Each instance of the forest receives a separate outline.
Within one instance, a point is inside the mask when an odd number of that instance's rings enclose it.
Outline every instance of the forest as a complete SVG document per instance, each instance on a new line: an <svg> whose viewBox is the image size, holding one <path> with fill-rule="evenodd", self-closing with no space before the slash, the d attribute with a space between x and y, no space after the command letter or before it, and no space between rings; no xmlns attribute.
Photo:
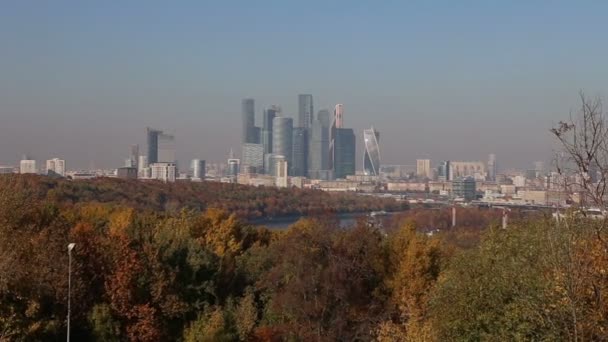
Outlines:
<svg viewBox="0 0 608 342"><path fill-rule="evenodd" d="M388 198L374 198L348 193L330 193L318 190L292 188L256 187L237 184L213 182L185 182L166 183L155 181L124 180L115 178L101 178L73 181L65 179L30 175L0 175L0 187L27 187L32 195L39 199L45 199L65 205L78 205L91 202L111 203L141 210L173 212L186 208L200 211L209 208L222 209L244 219L253 219L263 217L307 215L338 212L342 213L357 212L365 212L377 210L400 211L407 209L407 204Z"/></svg>
<svg viewBox="0 0 608 342"><path fill-rule="evenodd" d="M343 229L325 212L299 221L287 230L274 231L250 226L230 209L208 205L199 208L189 205L188 196L179 194L175 209L166 210L154 196L167 196L177 189L163 190L155 185L142 185L158 190L151 200L131 192L137 185L109 180L79 184L33 177L13 176L2 180L0 191L0 341L65 341L68 294L68 243L73 243L71 274L71 337L73 341L488 341L523 340L608 340L608 271L607 238L602 222L571 214L559 222L544 214L514 217L507 229L500 228L500 212L481 209L459 209L458 226L450 228L450 210L411 209L381 228L364 220L349 228ZM234 198L250 198L246 188L243 194L233 193ZM440 230L432 235L424 232L429 226ZM300 190L291 190L294 197L304 196ZM228 194L200 195L222 197Z"/></svg>

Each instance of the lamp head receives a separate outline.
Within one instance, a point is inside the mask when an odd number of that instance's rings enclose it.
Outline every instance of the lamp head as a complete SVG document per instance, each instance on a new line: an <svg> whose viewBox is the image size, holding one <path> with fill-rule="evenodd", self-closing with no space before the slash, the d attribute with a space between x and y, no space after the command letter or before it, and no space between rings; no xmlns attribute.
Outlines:
<svg viewBox="0 0 608 342"><path fill-rule="evenodd" d="M68 251L73 251L71 250L75 247L75 243L69 243L68 246Z"/></svg>

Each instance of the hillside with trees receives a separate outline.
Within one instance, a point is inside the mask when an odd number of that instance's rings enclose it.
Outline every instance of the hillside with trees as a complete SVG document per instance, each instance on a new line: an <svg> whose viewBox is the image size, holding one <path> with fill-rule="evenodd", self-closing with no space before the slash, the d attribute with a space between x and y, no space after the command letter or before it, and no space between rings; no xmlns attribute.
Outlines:
<svg viewBox="0 0 608 342"><path fill-rule="evenodd" d="M116 204L140 210L174 212L185 208L202 211L209 208L221 209L235 214L240 218L252 218L333 213L365 212L377 210L398 211L407 209L407 204L398 202L389 198L377 198L366 196L359 196L353 193L329 193L318 190L291 188L260 187L214 182L187 182L165 183L157 181L143 181L102 178L75 181L32 175L1 175L0 180L0 187L17 191L25 189L38 200L46 199L64 205L77 206L83 203L95 202Z"/></svg>
<svg viewBox="0 0 608 342"><path fill-rule="evenodd" d="M168 211L144 209L117 201L127 190L113 194L114 183L106 181L70 192L60 188L73 186L68 182L45 192L38 178L27 177L16 180L20 185L0 187L0 341L44 341L65 339L68 289L68 243L75 243L72 265L71 312L72 339L76 341L434 341L487 340L607 340L608 336L607 272L606 233L599 222L572 214L558 224L551 218L538 217L516 220L506 230L499 228L499 214L481 209L462 209L459 227L443 228L431 236L422 232L425 225L444 226L450 221L448 211L411 210L396 218L391 226L382 230L363 221L346 230L330 219L304 219L283 232L254 228L224 209L210 208L203 211L186 207ZM69 195L81 192L91 194L69 204ZM103 194L107 201L82 201Z"/></svg>

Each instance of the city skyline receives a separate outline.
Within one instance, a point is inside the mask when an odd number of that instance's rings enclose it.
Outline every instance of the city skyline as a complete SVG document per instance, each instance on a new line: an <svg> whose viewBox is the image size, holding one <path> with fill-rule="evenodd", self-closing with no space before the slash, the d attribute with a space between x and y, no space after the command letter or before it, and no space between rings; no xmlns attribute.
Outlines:
<svg viewBox="0 0 608 342"><path fill-rule="evenodd" d="M472 160L496 153L503 164L523 168L536 160L550 161L555 144L548 130L577 107L577 93L581 88L591 94L608 95L608 72L603 66L608 49L599 45L589 54L581 53L583 47L597 44L608 27L602 16L608 5L599 3L590 6L535 4L452 4L376 4L372 10L360 2L312 2L305 10L289 4L193 4L182 7L143 3L90 5L57 3L39 4L16 2L5 5L0 15L0 43L9 47L0 62L3 79L0 85L0 164L15 164L24 152L42 161L59 153L75 168L117 167L125 157L124 147L133 144L146 145L140 127L156 127L176 135L176 157L182 164L193 158L221 161L230 147L240 152L239 100L254 97L257 122L263 109L273 104L282 105L284 115L298 120L298 94L313 94L315 112L342 102L348 115L347 126L358 132L373 124L383 135L382 157L387 164L411 163L418 158ZM357 168L361 169L362 151L357 148ZM309 17L316 17L320 23L311 28ZM49 130L59 138L47 138ZM361 136L357 135L357 146L362 146ZM257 20L270 15L274 20Z"/></svg>

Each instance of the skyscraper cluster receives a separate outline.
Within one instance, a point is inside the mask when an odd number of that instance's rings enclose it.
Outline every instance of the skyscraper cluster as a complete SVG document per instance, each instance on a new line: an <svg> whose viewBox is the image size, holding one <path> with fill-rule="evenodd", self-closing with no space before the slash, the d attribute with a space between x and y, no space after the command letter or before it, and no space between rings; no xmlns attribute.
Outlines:
<svg viewBox="0 0 608 342"><path fill-rule="evenodd" d="M332 122L330 126L330 112L325 109L319 111L315 116L314 111L313 96L309 94L299 94L298 99L297 121L290 117L284 116L280 107L272 106L263 111L263 123L261 128L255 125L255 99L242 99L242 149L241 172L262 173L277 176L277 164L284 168L286 163L289 176L323 179L345 178L346 176L355 174L356 139L353 129L343 127L343 105L339 104L335 106ZM375 168L379 162L379 154L374 154Z"/></svg>

